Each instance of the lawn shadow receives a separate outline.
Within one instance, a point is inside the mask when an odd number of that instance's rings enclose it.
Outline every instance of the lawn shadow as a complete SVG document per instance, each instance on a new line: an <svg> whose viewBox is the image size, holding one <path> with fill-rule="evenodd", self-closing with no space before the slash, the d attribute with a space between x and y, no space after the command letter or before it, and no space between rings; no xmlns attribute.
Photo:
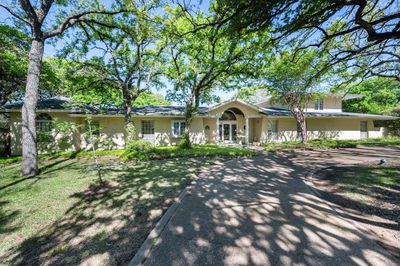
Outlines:
<svg viewBox="0 0 400 266"><path fill-rule="evenodd" d="M169 206L182 188L186 186L191 180L191 173L196 171L196 168L188 172L188 169L200 164L192 160L178 161L166 160L162 161L136 164L130 163L113 163L102 166L104 176L114 175L114 178L109 178L102 183L93 183L85 190L71 194L70 198L75 202L65 213L63 218L45 229L39 234L24 241L21 245L10 251L10 263L14 265L40 265L44 263L50 265L87 263L116 264L120 265L125 264L132 258L160 216Z"/></svg>

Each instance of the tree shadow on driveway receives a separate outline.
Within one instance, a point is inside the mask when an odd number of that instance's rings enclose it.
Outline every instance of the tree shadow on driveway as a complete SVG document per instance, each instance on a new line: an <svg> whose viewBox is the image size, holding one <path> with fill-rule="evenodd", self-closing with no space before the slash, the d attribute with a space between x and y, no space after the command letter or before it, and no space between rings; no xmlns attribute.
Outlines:
<svg viewBox="0 0 400 266"><path fill-rule="evenodd" d="M302 180L308 167L298 161L306 160L297 154L271 155L243 160L234 160L221 167L215 167L202 175L171 219L145 263L147 265L291 265L295 264L318 265L351 265L355 264L372 265L398 265L399 261L375 242L371 236L362 232L332 210L326 202L314 195Z"/></svg>

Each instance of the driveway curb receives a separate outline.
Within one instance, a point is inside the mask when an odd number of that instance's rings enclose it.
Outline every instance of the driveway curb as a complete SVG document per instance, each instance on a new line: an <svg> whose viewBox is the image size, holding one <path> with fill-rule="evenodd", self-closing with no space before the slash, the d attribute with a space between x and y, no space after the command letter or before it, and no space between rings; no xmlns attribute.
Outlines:
<svg viewBox="0 0 400 266"><path fill-rule="evenodd" d="M195 184L195 181L192 181L180 194L177 200L170 206L166 212L160 219L155 226L151 231L134 257L129 263L128 266L135 266L142 265L147 258L151 250L157 243L162 232L167 224L173 216L184 198L186 196L190 193L191 186Z"/></svg>

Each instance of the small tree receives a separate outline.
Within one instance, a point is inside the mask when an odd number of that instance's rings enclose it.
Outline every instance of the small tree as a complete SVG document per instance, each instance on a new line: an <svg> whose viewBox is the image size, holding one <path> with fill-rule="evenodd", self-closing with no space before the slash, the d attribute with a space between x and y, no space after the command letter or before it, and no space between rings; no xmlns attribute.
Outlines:
<svg viewBox="0 0 400 266"><path fill-rule="evenodd" d="M304 112L312 99L316 97L319 92L321 92L325 74L328 68L321 72L320 70L325 66L326 61L326 57L316 50L308 50L294 55L292 51L287 50L273 56L273 60L261 71L261 78L265 78L264 81L267 86L268 91L272 94L273 100L288 106L288 108L296 120L297 131L300 135L302 143L307 143L307 133L305 116Z"/></svg>
<svg viewBox="0 0 400 266"><path fill-rule="evenodd" d="M96 168L97 175L100 183L103 183L101 169L100 165L98 161L97 152L98 147L101 145L102 138L101 137L97 132L99 132L100 128L96 127L93 122L93 120L91 116L87 116L85 119L86 125L83 136L85 137L92 151L92 158L94 159Z"/></svg>

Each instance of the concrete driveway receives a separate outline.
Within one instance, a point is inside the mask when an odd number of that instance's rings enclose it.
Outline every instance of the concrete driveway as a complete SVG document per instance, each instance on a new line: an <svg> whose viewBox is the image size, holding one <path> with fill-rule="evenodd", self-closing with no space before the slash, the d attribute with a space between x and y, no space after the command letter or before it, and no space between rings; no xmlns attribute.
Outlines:
<svg viewBox="0 0 400 266"><path fill-rule="evenodd" d="M315 195L303 180L307 171L315 167L320 167L336 164L356 164L364 160L376 161L382 157L391 158L400 158L400 150L363 148L355 150L344 150L332 152L306 152L281 155L265 155L250 159L232 160L212 168L207 172L202 173L172 217L159 237L158 244L153 247L144 265L328 265L399 265L399 261L374 241L371 235L362 231L352 223L335 212L326 202Z"/></svg>

